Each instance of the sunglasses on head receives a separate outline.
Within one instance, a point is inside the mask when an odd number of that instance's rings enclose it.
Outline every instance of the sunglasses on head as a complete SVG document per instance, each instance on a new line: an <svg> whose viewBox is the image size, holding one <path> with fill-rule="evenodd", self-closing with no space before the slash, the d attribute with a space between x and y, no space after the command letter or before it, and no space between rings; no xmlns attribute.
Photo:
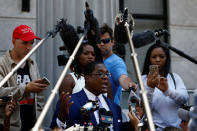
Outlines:
<svg viewBox="0 0 197 131"><path fill-rule="evenodd" d="M109 38L105 38L107 39L102 39L101 42L105 44L109 43L111 39Z"/></svg>

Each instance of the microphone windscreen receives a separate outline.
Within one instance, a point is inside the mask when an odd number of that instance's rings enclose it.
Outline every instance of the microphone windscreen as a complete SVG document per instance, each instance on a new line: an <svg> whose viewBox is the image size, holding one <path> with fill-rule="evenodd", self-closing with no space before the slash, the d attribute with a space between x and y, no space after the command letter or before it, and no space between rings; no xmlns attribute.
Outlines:
<svg viewBox="0 0 197 131"><path fill-rule="evenodd" d="M87 38L89 43L93 45L99 44L100 42L100 33L99 24L96 18L94 17L93 12L89 7L88 3L86 1L85 6L86 4L86 9L84 13L85 16L84 27L87 31Z"/></svg>
<svg viewBox="0 0 197 131"><path fill-rule="evenodd" d="M96 101L88 100L86 104L81 107L80 112L83 116L84 115L86 114L86 116L88 112L93 112L98 109L98 105Z"/></svg>
<svg viewBox="0 0 197 131"><path fill-rule="evenodd" d="M192 108L191 106L191 111L189 113L191 117L191 118L188 125L189 129L189 131L195 131L197 128L197 106L195 102L194 102L194 106ZM197 95L195 92L195 94L194 98L195 96L194 100L195 101L197 102L196 99L197 101Z"/></svg>
<svg viewBox="0 0 197 131"><path fill-rule="evenodd" d="M189 114L191 117L191 118L196 119L197 119L197 106L192 106L194 107L191 107Z"/></svg>
<svg viewBox="0 0 197 131"><path fill-rule="evenodd" d="M190 116L189 111L181 108L179 108L178 111L178 115L181 120L188 121L190 120Z"/></svg>
<svg viewBox="0 0 197 131"><path fill-rule="evenodd" d="M135 48L139 48L143 46L147 45L155 41L156 39L154 32L153 32L149 30L139 33L136 33L134 34L132 39L133 41L134 46Z"/></svg>
<svg viewBox="0 0 197 131"><path fill-rule="evenodd" d="M79 40L79 38L76 31L72 25L68 24L67 24L65 20L62 21L62 26L60 32L61 39L63 40L64 44L65 47L70 55L71 55L77 44Z"/></svg>
<svg viewBox="0 0 197 131"><path fill-rule="evenodd" d="M197 119L191 119L189 122L188 126L189 130L190 131L196 131L197 127Z"/></svg>
<svg viewBox="0 0 197 131"><path fill-rule="evenodd" d="M111 111L107 111L106 113L107 115L112 117L113 116L113 112Z"/></svg>
<svg viewBox="0 0 197 131"><path fill-rule="evenodd" d="M101 34L100 33L99 24L96 18L94 17L92 21L91 23L90 21L90 28L87 33L87 38L88 42L92 45L95 45L100 43L100 36ZM84 25L85 27L88 23L88 21L85 21Z"/></svg>
<svg viewBox="0 0 197 131"><path fill-rule="evenodd" d="M194 94L194 107L195 105L197 109L197 89Z"/></svg>
<svg viewBox="0 0 197 131"><path fill-rule="evenodd" d="M99 115L106 115L106 111L107 112L105 108L100 108L99 111Z"/></svg>
<svg viewBox="0 0 197 131"><path fill-rule="evenodd" d="M100 124L103 124L108 126L113 123L113 115L111 111L106 111L106 109L102 108L99 109L99 114Z"/></svg>
<svg viewBox="0 0 197 131"><path fill-rule="evenodd" d="M122 44L126 44L128 41L127 33L125 28L124 25L125 24L120 23L122 24L116 25L115 24L114 33L114 40L118 43Z"/></svg>
<svg viewBox="0 0 197 131"><path fill-rule="evenodd" d="M124 25L125 25L124 16L124 14L120 13L116 16L115 20L114 35L114 40L118 43L122 44L126 44L128 41L128 35L126 29ZM132 15L129 13L127 17L127 19L129 26L129 30L132 31L133 29L133 25L134 23Z"/></svg>

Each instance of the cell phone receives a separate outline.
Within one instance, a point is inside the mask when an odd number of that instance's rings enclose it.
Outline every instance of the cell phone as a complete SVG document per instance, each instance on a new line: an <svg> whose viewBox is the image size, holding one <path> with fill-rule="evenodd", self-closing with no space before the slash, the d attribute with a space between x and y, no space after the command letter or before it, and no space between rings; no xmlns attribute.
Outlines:
<svg viewBox="0 0 197 131"><path fill-rule="evenodd" d="M131 112L132 111L135 115L136 113L135 105L137 104L133 103L129 105L129 112Z"/></svg>
<svg viewBox="0 0 197 131"><path fill-rule="evenodd" d="M44 77L41 79L42 83L43 84L50 85L50 81L45 77Z"/></svg>
<svg viewBox="0 0 197 131"><path fill-rule="evenodd" d="M130 104L128 108L130 113L131 110L132 112L132 106Z"/></svg>
<svg viewBox="0 0 197 131"><path fill-rule="evenodd" d="M10 96L3 96L5 97L0 97L1 100L2 98L2 102L5 103L9 101L11 101L12 97Z"/></svg>
<svg viewBox="0 0 197 131"><path fill-rule="evenodd" d="M158 65L151 65L150 64L149 69L150 74L154 74L155 72L159 72L159 70Z"/></svg>

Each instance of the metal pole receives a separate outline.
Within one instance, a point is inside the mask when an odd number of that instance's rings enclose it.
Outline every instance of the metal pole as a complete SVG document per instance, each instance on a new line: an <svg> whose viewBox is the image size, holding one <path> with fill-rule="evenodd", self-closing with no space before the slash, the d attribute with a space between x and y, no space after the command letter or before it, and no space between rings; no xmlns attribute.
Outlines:
<svg viewBox="0 0 197 131"><path fill-rule="evenodd" d="M16 66L11 70L12 71L7 74L9 75L6 75L4 79L0 82L0 87L2 87L11 76L15 73L16 73L16 72L27 59L36 51L41 44L51 36L52 36L53 39L56 35L58 31L59 33L63 19L62 19L59 21L58 22L57 26L56 24L53 30L49 31L46 35L40 42L36 44L34 48L32 49L31 50Z"/></svg>
<svg viewBox="0 0 197 131"><path fill-rule="evenodd" d="M18 69L19 68L20 68L23 63L38 49L36 48L40 48L39 47L43 42L44 44L44 41L48 39L48 37L52 36L51 35L49 32L40 42L36 44L34 48L21 60L11 71L12 72L7 73L9 74L5 76L7 77L3 77L5 78L0 82L0 87L2 87L7 81Z"/></svg>
<svg viewBox="0 0 197 131"><path fill-rule="evenodd" d="M34 126L31 131L38 131L39 128L49 108L54 98L57 93L62 82L71 64L74 59L76 54L79 49L86 34L86 32L81 38L78 43L75 49L69 59L64 69L57 82L54 88L51 92L51 94L48 99L38 119L35 125Z"/></svg>
<svg viewBox="0 0 197 131"><path fill-rule="evenodd" d="M134 46L132 41L130 32L129 27L129 26L128 22L125 22L125 27L127 32L128 38L129 43L131 52L131 56L133 59L134 65L136 72L137 78L139 83L140 91L142 95L142 98L144 105L146 113L148 119L149 127L151 131L155 131L155 129L152 117L150 108L148 100L146 93L146 90L145 92L143 84L141 74L139 67L138 61L137 58L137 54L135 53ZM133 31L131 32L132 34L133 36Z"/></svg>

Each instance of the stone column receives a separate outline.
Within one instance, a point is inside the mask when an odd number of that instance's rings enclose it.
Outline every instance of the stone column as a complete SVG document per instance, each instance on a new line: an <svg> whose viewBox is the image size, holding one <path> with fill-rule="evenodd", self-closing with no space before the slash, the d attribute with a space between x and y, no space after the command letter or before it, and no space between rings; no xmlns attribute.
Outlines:
<svg viewBox="0 0 197 131"><path fill-rule="evenodd" d="M169 27L171 36L170 39L170 45L182 51L186 54L190 55L192 57L197 60L197 52L196 54L197 48L197 14L197 10L196 5L197 7L197 1L195 0L186 0L188 1L182 0L169 0ZM196 75L197 69L197 65L182 57L173 52L171 53L172 59L172 71L179 74L183 80L188 90L196 89L197 73ZM190 104L192 104L193 95L189 91L190 95L189 105Z"/></svg>

